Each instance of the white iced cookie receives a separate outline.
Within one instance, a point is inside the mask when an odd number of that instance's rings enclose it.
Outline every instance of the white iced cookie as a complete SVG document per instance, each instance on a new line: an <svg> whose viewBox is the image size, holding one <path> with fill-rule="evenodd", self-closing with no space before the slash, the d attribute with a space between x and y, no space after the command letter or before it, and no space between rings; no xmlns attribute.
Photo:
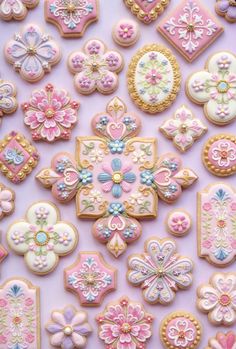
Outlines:
<svg viewBox="0 0 236 349"><path fill-rule="evenodd" d="M31 9L37 6L39 2L39 0L0 0L0 18L7 21L14 20L23 20L26 16L28 12L28 9Z"/></svg>

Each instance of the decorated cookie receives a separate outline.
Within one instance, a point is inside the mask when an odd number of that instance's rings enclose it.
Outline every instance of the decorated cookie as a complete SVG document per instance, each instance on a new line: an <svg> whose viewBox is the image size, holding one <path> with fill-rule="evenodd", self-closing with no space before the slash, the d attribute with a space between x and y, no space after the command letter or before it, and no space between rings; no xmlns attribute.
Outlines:
<svg viewBox="0 0 236 349"><path fill-rule="evenodd" d="M182 209L173 209L167 216L166 220L166 224L168 232L177 237L179 237L183 236L187 234L191 228L192 224L192 220L191 217L188 212Z"/></svg>
<svg viewBox="0 0 236 349"><path fill-rule="evenodd" d="M155 44L145 46L137 52L131 60L129 65L127 77L129 94L136 105L145 112L153 114L161 112L168 108L176 98L180 88L181 78L178 62L170 50L162 46Z"/></svg>
<svg viewBox="0 0 236 349"><path fill-rule="evenodd" d="M78 102L72 100L65 89L59 89L48 83L44 89L35 90L32 94L29 102L23 103L22 108L25 115L24 118L24 123L28 126L31 131L32 137L34 141L43 140L49 142L54 142L59 139L69 140L70 138L72 129L75 125L77 121L77 117L79 106L80 106Z"/></svg>
<svg viewBox="0 0 236 349"><path fill-rule="evenodd" d="M47 21L52 23L56 25L60 32L63 37L82 37L87 27L87 26L98 19L98 0L47 0L45 2L45 16Z"/></svg>
<svg viewBox="0 0 236 349"><path fill-rule="evenodd" d="M166 349L195 349L198 347L201 340L202 332L201 325L199 321L190 313L179 311L177 312L174 312L170 314L162 321L160 329L160 336L163 344Z"/></svg>
<svg viewBox="0 0 236 349"><path fill-rule="evenodd" d="M31 9L37 6L39 2L39 0L1 0L0 3L0 18L7 21L14 19L15 20L23 20L26 16L28 12L28 9Z"/></svg>
<svg viewBox="0 0 236 349"><path fill-rule="evenodd" d="M39 154L37 150L22 134L12 131L10 134L6 135L4 139L0 141L0 172L5 176L11 181L16 184L17 184L24 180L32 171L37 165L39 160Z"/></svg>
<svg viewBox="0 0 236 349"><path fill-rule="evenodd" d="M236 273L216 273L210 278L209 283L210 284L202 285L198 288L197 295L197 305L199 310L207 314L209 320L213 325L217 325L230 326L236 322Z"/></svg>
<svg viewBox="0 0 236 349"><path fill-rule="evenodd" d="M135 44L139 38L140 34L139 26L138 25L135 21L128 19L125 19L121 20L114 26L113 31L113 38L115 42L121 46L127 47L131 46Z"/></svg>
<svg viewBox="0 0 236 349"><path fill-rule="evenodd" d="M76 51L71 54L68 59L68 66L72 74L75 74L74 82L75 86L79 93L87 95L92 93L97 90L99 92L103 94L111 94L118 88L118 74L123 68L124 63L123 58L119 52L113 50L109 52L102 41L95 39L87 41L82 51Z"/></svg>
<svg viewBox="0 0 236 349"><path fill-rule="evenodd" d="M53 158L51 168L42 169L36 178L47 188L52 187L52 195L61 202L67 202L76 196L77 214L80 218L89 218L98 219L93 227L93 234L100 242L106 244L109 251L116 257L122 254L126 249L128 244L133 242L141 236L141 224L135 219L150 218L155 218L157 214L158 197L169 203L176 201L182 193L182 188L188 188L198 177L189 169L182 168L181 160L177 155L169 153L162 156L157 160L156 145L154 138L142 138L136 137L140 130L141 124L139 117L134 113L128 112L125 105L119 98L115 97L108 103L106 111L95 115L92 121L92 127L97 136L77 137L76 160L69 153L60 153Z"/></svg>
<svg viewBox="0 0 236 349"><path fill-rule="evenodd" d="M14 85L11 82L3 80L0 79L0 125L1 123L1 117L4 115L13 113L17 108L16 93L16 89Z"/></svg>
<svg viewBox="0 0 236 349"><path fill-rule="evenodd" d="M236 22L236 1L234 0L216 0L216 3L215 8L217 13L221 16L226 18L226 20L233 23Z"/></svg>
<svg viewBox="0 0 236 349"><path fill-rule="evenodd" d="M236 333L232 331L230 331L226 333L221 332L217 332L216 336L213 338L209 339L208 345L206 349L235 349L236 347Z"/></svg>
<svg viewBox="0 0 236 349"><path fill-rule="evenodd" d="M0 185L0 221L6 216L10 215L13 213L15 206L15 194L13 190L7 187L5 187L1 182Z"/></svg>
<svg viewBox="0 0 236 349"><path fill-rule="evenodd" d="M236 138L234 135L226 134L220 134L210 138L206 143L203 149L202 159L205 166L208 171L217 176L224 177L232 175L236 172Z"/></svg>
<svg viewBox="0 0 236 349"><path fill-rule="evenodd" d="M46 329L50 334L50 344L54 347L65 349L84 348L87 343L87 337L91 334L92 330L91 326L88 322L87 313L81 310L77 310L74 306L69 305L62 310L56 310L52 312L51 317L52 321L47 324Z"/></svg>
<svg viewBox="0 0 236 349"><path fill-rule="evenodd" d="M4 259L8 256L8 253L6 249L2 246L1 241L0 239L0 264L2 263ZM0 232L0 238L1 236L1 230ZM1 321L0 323L1 325Z"/></svg>
<svg viewBox="0 0 236 349"><path fill-rule="evenodd" d="M82 306L99 306L103 300L106 295L116 289L116 270L105 262L102 255L98 252L80 252L78 260L72 265L65 269L64 273L65 287L67 290L73 292L78 298Z"/></svg>
<svg viewBox="0 0 236 349"><path fill-rule="evenodd" d="M236 117L236 57L233 53L221 51L211 56L208 60L205 66L205 70L195 73L188 78L186 85L186 93L191 100L197 104L204 105L204 111L205 115L209 121L219 126L231 123Z"/></svg>
<svg viewBox="0 0 236 349"><path fill-rule="evenodd" d="M182 0L178 7L168 14L168 16L159 24L157 29L183 56L187 61L191 62L195 59L217 39L224 30L221 25L208 9L204 7L202 1L196 0Z"/></svg>
<svg viewBox="0 0 236 349"><path fill-rule="evenodd" d="M12 348L13 349L23 348L28 349L41 349L40 340L40 292L39 288L32 285L31 282L21 278L8 279L4 284L0 286L0 307L1 311L0 324L1 332L0 349Z"/></svg>
<svg viewBox="0 0 236 349"><path fill-rule="evenodd" d="M29 24L23 28L22 33L15 34L14 38L7 42L5 46L5 56L8 62L13 65L15 71L19 72L20 76L25 80L32 83L41 80L44 76L44 74L50 72L52 66L58 63L61 57L61 52L57 44L48 34L44 34L38 26L33 24Z"/></svg>
<svg viewBox="0 0 236 349"><path fill-rule="evenodd" d="M198 253L200 257L206 258L208 262L218 267L224 267L234 262L236 258L236 228L235 224L236 220L236 189L225 183L216 183L209 186L198 194Z"/></svg>
<svg viewBox="0 0 236 349"><path fill-rule="evenodd" d="M207 127L202 123L200 119L196 118L190 109L183 105L183 106L178 109L177 110L172 118L167 120L161 125L160 130L167 138L172 139L175 146L182 152L184 152L191 148L195 141L197 140L207 131Z"/></svg>
<svg viewBox="0 0 236 349"><path fill-rule="evenodd" d="M153 316L145 311L145 310L141 303L134 302L123 296L118 302L109 303L103 312L97 316L98 330L98 336L105 343L105 348L114 349L118 348L123 349L129 348L136 349L146 348L146 343L152 335L152 328Z"/></svg>
<svg viewBox="0 0 236 349"><path fill-rule="evenodd" d="M164 10L167 6L169 4L170 0L124 0L125 3L128 8L130 8L132 13L140 20L146 24L148 24L155 20Z"/></svg>
<svg viewBox="0 0 236 349"><path fill-rule="evenodd" d="M151 304L161 303L162 304L168 304L172 302L178 289L186 289L192 284L192 274L193 264L190 258L179 256L181 255L177 254L175 241L171 239L161 239L153 237L146 241L143 254L134 254L129 257L128 262L128 267L127 280L134 286L140 286L142 290L145 301Z"/></svg>
<svg viewBox="0 0 236 349"><path fill-rule="evenodd" d="M69 254L76 248L78 241L78 233L75 227L71 224L64 221L60 221L60 216L59 211L55 205L49 202L43 201L32 204L27 211L25 219L17 221L10 226L7 232L7 241L10 248L16 253L20 255L24 255L25 261L29 269L36 274L43 275L52 272L56 267L59 261L59 256L64 256Z"/></svg>

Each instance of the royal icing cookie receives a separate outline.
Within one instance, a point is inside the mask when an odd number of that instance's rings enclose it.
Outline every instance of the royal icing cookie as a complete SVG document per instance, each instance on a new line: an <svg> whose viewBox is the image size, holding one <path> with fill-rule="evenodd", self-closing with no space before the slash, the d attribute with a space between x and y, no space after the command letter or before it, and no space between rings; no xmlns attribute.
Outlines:
<svg viewBox="0 0 236 349"><path fill-rule="evenodd" d="M43 201L32 204L27 211L25 219L17 221L10 226L7 232L7 241L10 248L16 253L20 255L23 255L28 268L35 274L44 275L53 271L59 262L59 257L70 254L76 247L78 242L78 233L75 227L71 224L60 220L60 216L59 211L55 205L49 202Z"/></svg>
<svg viewBox="0 0 236 349"><path fill-rule="evenodd" d="M7 187L5 187L1 182L0 185L0 221L6 216L10 215L13 213L15 206L15 194L13 190Z"/></svg>
<svg viewBox="0 0 236 349"><path fill-rule="evenodd" d="M157 29L183 56L187 61L191 62L194 60L218 38L224 30L220 23L217 20L203 4L200 0L182 0L178 7L173 10L160 24Z"/></svg>
<svg viewBox="0 0 236 349"><path fill-rule="evenodd" d="M236 0L216 0L215 9L217 13L218 14L223 17L225 17L226 20L232 23L236 22Z"/></svg>
<svg viewBox="0 0 236 349"><path fill-rule="evenodd" d="M23 348L32 349L41 349L40 340L40 291L38 287L36 287L30 282L22 278L8 279L4 284L0 286L0 307L1 311L0 324L1 332L0 349L12 348L13 349Z"/></svg>
<svg viewBox="0 0 236 349"><path fill-rule="evenodd" d="M98 0L47 0L45 2L45 16L47 21L57 26L60 32L61 36L66 37L82 37L86 29L90 24L98 19Z"/></svg>
<svg viewBox="0 0 236 349"><path fill-rule="evenodd" d="M176 98L180 88L181 78L178 62L170 50L162 46L155 44L145 46L134 55L130 62L127 75L128 89L130 96L135 104L142 110L145 112L153 114L161 112L168 108Z"/></svg>
<svg viewBox="0 0 236 349"><path fill-rule="evenodd" d="M130 283L135 286L140 286L142 290L144 299L150 304L154 304L158 303L163 304L168 304L172 302L178 289L187 289L192 283L192 274L193 264L190 258L180 256L177 252L175 241L171 239L161 239L154 237L146 241L143 254L134 254L129 257L128 262L128 269L127 278Z"/></svg>
<svg viewBox="0 0 236 349"><path fill-rule="evenodd" d="M196 118L190 109L183 105L179 108L177 110L172 118L167 120L160 126L160 130L167 138L171 139L176 147L182 152L184 152L191 148L195 141L199 139L203 135L207 132L207 128L200 119Z"/></svg>
<svg viewBox="0 0 236 349"><path fill-rule="evenodd" d="M186 235L190 230L192 225L192 221L191 217L188 212L182 209L173 209L167 216L166 220L166 224L168 232L177 237L180 237Z"/></svg>
<svg viewBox="0 0 236 349"><path fill-rule="evenodd" d="M46 325L46 329L50 335L50 344L54 347L65 349L84 348L87 343L87 338L92 332L92 328L88 322L87 313L81 310L77 310L74 306L69 305L62 310L56 310L51 313L51 321Z"/></svg>
<svg viewBox="0 0 236 349"><path fill-rule="evenodd" d="M195 73L188 78L186 85L186 92L189 98L194 102L201 105L204 105L204 111L205 115L209 121L219 126L231 123L236 117L236 57L233 53L222 51L211 56L208 60L205 66L205 70Z"/></svg>
<svg viewBox="0 0 236 349"><path fill-rule="evenodd" d="M92 121L92 129L97 136L77 137L76 160L69 153L60 153L53 158L51 168L42 169L36 178L47 188L52 187L52 194L61 202L67 202L76 196L77 214L80 218L89 218L98 219L93 227L93 234L100 242L106 244L109 251L116 257L122 254L126 249L128 244L133 242L141 236L141 224L135 219L150 218L156 218L158 197L169 203L176 201L182 192L182 188L188 188L198 177L189 169L182 168L181 160L177 155L169 153L162 155L157 161L156 144L154 138L142 138L136 137L141 127L141 121L135 113L128 113L125 105L119 98L115 97L108 103L106 111L95 115Z"/></svg>
<svg viewBox="0 0 236 349"><path fill-rule="evenodd" d="M234 135L226 134L220 134L210 138L206 143L203 149L202 157L203 163L208 171L217 176L224 177L232 175L236 172L236 138Z"/></svg>
<svg viewBox="0 0 236 349"><path fill-rule="evenodd" d="M98 330L98 336L104 343L106 348L113 349L121 348L122 349L128 348L137 349L142 349L146 348L146 342L152 337L152 328L153 316L146 312L142 304L132 301L128 297L123 297L116 302L109 303L103 312L97 316Z"/></svg>
<svg viewBox="0 0 236 349"><path fill-rule="evenodd" d="M2 246L1 241L0 242L0 264L2 263L4 259L8 256L8 253L6 249ZM0 234L1 236L1 232L0 230Z"/></svg>
<svg viewBox="0 0 236 349"><path fill-rule="evenodd" d="M136 43L140 36L140 32L138 24L134 21L129 19L123 19L118 22L113 28L113 33L112 33L114 41L121 46L126 47L132 46Z"/></svg>
<svg viewBox="0 0 236 349"><path fill-rule="evenodd" d="M208 314L208 318L210 322L214 325L218 325L229 326L236 322L236 273L230 272L232 273L215 273L210 279L208 284L200 286L197 291L197 303L198 309L204 313Z"/></svg>
<svg viewBox="0 0 236 349"><path fill-rule="evenodd" d="M44 74L51 71L51 67L59 62L61 57L61 52L59 47L55 41L47 34L44 34L38 26L33 24L29 24L23 28L22 33L16 33L12 39L5 45L4 53L7 60L21 76L25 80L32 83L41 80L44 76Z"/></svg>
<svg viewBox="0 0 236 349"><path fill-rule="evenodd" d="M113 50L111 51L107 50L105 44L101 41L96 39L92 39L85 44L82 51L76 51L71 54L68 59L68 66L71 73L75 75L74 80L75 86L79 93L87 95L92 93L96 90L103 94L112 94L118 87L118 73L123 69L124 63L123 58L119 52Z"/></svg>
<svg viewBox="0 0 236 349"><path fill-rule="evenodd" d="M39 160L39 154L37 150L22 134L12 131L10 134L6 135L4 139L0 141L0 172L5 176L11 181L16 184L17 184L24 180L32 171L37 165Z"/></svg>
<svg viewBox="0 0 236 349"><path fill-rule="evenodd" d="M70 139L72 128L76 125L78 110L80 105L77 101L72 100L66 90L62 89L56 88L51 84L47 84L44 89L34 90L29 101L22 104L22 108L25 115L24 118L24 122L29 128L31 132L33 140L36 141L43 140L49 142L54 142L57 140L62 139L66 140Z"/></svg>
<svg viewBox="0 0 236 349"><path fill-rule="evenodd" d="M190 313L181 311L177 311L179 312L174 312L170 314L162 321L160 329L160 336L163 344L166 349L195 349L199 346L200 340L201 342L202 330L201 325L197 318Z"/></svg>
<svg viewBox="0 0 236 349"><path fill-rule="evenodd" d="M168 5L170 1L171 0L124 0L124 1L126 5L137 18L146 24L148 24L155 20L165 9Z"/></svg>
<svg viewBox="0 0 236 349"><path fill-rule="evenodd" d="M198 194L198 253L200 257L206 258L208 262L218 267L224 267L234 262L236 258L236 229L235 225L236 219L236 189L225 183L216 183L209 186Z"/></svg>
<svg viewBox="0 0 236 349"><path fill-rule="evenodd" d="M216 336L210 339L209 340L208 345L206 349L235 349L236 347L236 333L232 331L230 331L225 333L221 332L217 332Z"/></svg>
<svg viewBox="0 0 236 349"><path fill-rule="evenodd" d="M15 20L23 20L26 16L28 12L28 10L33 8L37 6L39 2L39 0L1 0L0 3L0 18L7 21L14 19Z"/></svg>
<svg viewBox="0 0 236 349"><path fill-rule="evenodd" d="M16 89L14 85L11 82L3 80L0 79L0 125L1 123L1 117L4 115L13 113L17 108L16 93Z"/></svg>
<svg viewBox="0 0 236 349"><path fill-rule="evenodd" d="M72 265L65 269L64 274L65 288L69 291L74 293L78 297L79 301L82 306L99 306L103 300L106 295L116 289L116 275L117 271L112 267L105 262L102 255L98 252L80 252L79 257L76 262Z"/></svg>

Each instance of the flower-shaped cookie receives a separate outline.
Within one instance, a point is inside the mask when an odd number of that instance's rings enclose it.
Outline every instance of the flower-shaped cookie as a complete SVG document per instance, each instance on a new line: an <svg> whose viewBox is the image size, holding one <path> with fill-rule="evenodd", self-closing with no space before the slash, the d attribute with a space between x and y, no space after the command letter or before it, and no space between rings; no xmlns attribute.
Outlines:
<svg viewBox="0 0 236 349"><path fill-rule="evenodd" d="M51 66L52 66L58 63L61 57L61 52L58 45L56 43L49 35L43 33L38 26L33 24L28 24L30 25L25 26L20 34L15 34L14 38L7 42L5 46L5 56L8 62L13 65L14 69L19 73L22 78L29 82L35 82L43 78L44 74L51 71Z"/></svg>
<svg viewBox="0 0 236 349"><path fill-rule="evenodd" d="M236 117L236 57L233 53L222 51L211 56L206 63L205 70L195 73L188 78L186 85L186 91L189 98L197 104L204 105L204 112L207 118L213 123L219 125L223 125L231 123Z"/></svg>
<svg viewBox="0 0 236 349"><path fill-rule="evenodd" d="M10 215L14 210L15 206L15 202L14 204L15 198L15 193L11 189L6 187L2 184L0 182L0 220L4 218L4 216Z"/></svg>
<svg viewBox="0 0 236 349"><path fill-rule="evenodd" d="M4 20L13 20L11 19L18 20L22 20L26 17L28 10L33 8L37 6L39 2L39 0L1 0L0 3L0 18Z"/></svg>
<svg viewBox="0 0 236 349"><path fill-rule="evenodd" d="M198 288L197 295L198 296L197 303L198 308L203 312L208 314L209 321L215 325L219 325L230 326L236 322L236 273L215 273L211 278L208 285L202 285Z"/></svg>
<svg viewBox="0 0 236 349"><path fill-rule="evenodd" d="M174 300L176 291L187 288L192 284L192 274L193 264L190 258L182 257L176 253L176 245L173 239L166 239L152 238L147 240L145 244L144 253L140 255L136 254L130 256L128 262L128 270L127 277L129 282L135 286L141 286L144 298L148 303L155 304L155 303L168 304Z"/></svg>
<svg viewBox="0 0 236 349"><path fill-rule="evenodd" d="M217 0L215 7L217 13L221 16L225 17L227 21L232 22L236 22L236 0Z"/></svg>
<svg viewBox="0 0 236 349"><path fill-rule="evenodd" d="M180 151L184 152L192 146L196 140L197 140L207 131L207 127L202 123L200 119L196 118L193 114L190 109L189 109L184 105L178 109L175 113L173 117L164 122L160 128L160 130L167 138L172 139L174 144Z"/></svg>
<svg viewBox="0 0 236 349"><path fill-rule="evenodd" d="M235 349L236 347L236 333L232 331L230 331L226 333L221 332L217 332L216 336L214 338L210 338L206 349Z"/></svg>
<svg viewBox="0 0 236 349"><path fill-rule="evenodd" d="M7 233L7 240L10 248L19 255L24 255L25 261L29 269L34 273L43 275L52 272L56 267L59 261L59 256L67 255L73 251L77 245L78 241L78 234L76 229L73 225L63 221L60 221L60 215L58 210L54 204L42 201L31 205L27 211L25 220L17 221L10 226Z"/></svg>
<svg viewBox="0 0 236 349"><path fill-rule="evenodd" d="M10 82L6 81L0 79L0 124L1 122L1 118L4 114L8 114L12 113L17 109L16 92L15 86Z"/></svg>
<svg viewBox="0 0 236 349"><path fill-rule="evenodd" d="M152 328L153 316L145 311L142 304L131 301L127 297L123 297L118 302L110 303L108 305L103 312L97 316L98 328L99 326L98 332L99 338L104 342L106 349L124 349L128 348L137 349L146 349L146 343L152 335Z"/></svg>
<svg viewBox="0 0 236 349"><path fill-rule="evenodd" d="M45 16L47 21L52 23L57 26L62 36L67 37L79 37L83 36L85 30L89 24L97 20L98 16L98 4L97 0L45 0Z"/></svg>
<svg viewBox="0 0 236 349"><path fill-rule="evenodd" d="M124 63L121 54L113 50L108 52L102 40L92 39L86 43L82 51L76 51L71 54L68 59L69 70L75 75L74 81L76 89L82 94L91 94L96 90L104 94L111 94L118 88L118 78L117 74L122 70Z"/></svg>
<svg viewBox="0 0 236 349"><path fill-rule="evenodd" d="M49 142L53 142L59 139L70 139L71 131L77 121L77 111L79 108L79 103L72 100L66 90L55 88L49 83L44 89L36 90L33 92L29 101L21 105L25 115L24 122L30 128L33 140L44 140Z"/></svg>
<svg viewBox="0 0 236 349"><path fill-rule="evenodd" d="M86 306L99 306L103 300L106 295L116 289L116 270L106 263L101 254L97 252L80 252L78 260L72 265L65 269L64 273L65 287L67 290L72 292L77 295L81 305Z"/></svg>
<svg viewBox="0 0 236 349"><path fill-rule="evenodd" d="M92 330L87 318L87 313L83 311L79 310L72 306L66 306L62 311L58 310L52 312L51 316L52 322L50 322L46 325L46 329L50 334L50 342L52 346L57 347L62 349L85 348L87 341L87 337L91 334Z"/></svg>

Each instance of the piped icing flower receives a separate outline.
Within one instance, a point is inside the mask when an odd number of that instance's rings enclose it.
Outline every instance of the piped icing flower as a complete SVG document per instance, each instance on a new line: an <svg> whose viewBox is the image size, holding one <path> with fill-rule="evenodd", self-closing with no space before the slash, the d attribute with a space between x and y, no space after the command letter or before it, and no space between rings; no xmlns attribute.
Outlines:
<svg viewBox="0 0 236 349"><path fill-rule="evenodd" d="M123 19L116 24L113 29L113 38L115 42L121 46L128 47L134 45L137 41L140 35L140 31L138 25L135 21L128 19Z"/></svg>

